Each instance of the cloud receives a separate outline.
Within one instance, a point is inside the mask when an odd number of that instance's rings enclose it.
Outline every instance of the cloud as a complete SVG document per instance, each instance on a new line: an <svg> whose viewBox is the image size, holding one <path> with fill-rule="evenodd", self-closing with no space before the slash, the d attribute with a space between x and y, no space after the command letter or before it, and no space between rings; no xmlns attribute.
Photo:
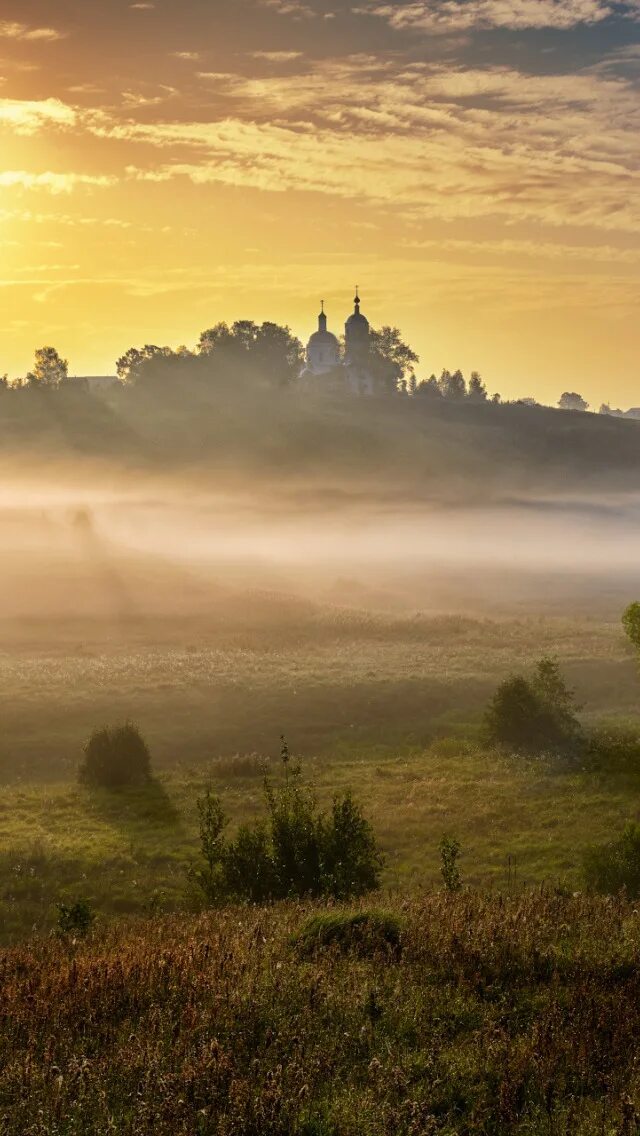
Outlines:
<svg viewBox="0 0 640 1136"><path fill-rule="evenodd" d="M89 175L73 173L56 173L49 171L37 174L22 170L0 171L0 188L17 188L29 190L43 190L55 195L71 192L78 187L96 187L103 188L115 184L117 178L103 175Z"/></svg>
<svg viewBox="0 0 640 1136"><path fill-rule="evenodd" d="M282 63L291 62L303 57L303 53L299 51L255 51L250 53L249 57L275 63Z"/></svg>
<svg viewBox="0 0 640 1136"><path fill-rule="evenodd" d="M427 251L446 257L452 253L466 258L478 257L486 262L488 257L506 258L513 262L514 258L540 259L566 263L578 261L599 264L612 263L634 265L640 264L640 247L634 248L605 245L582 245L568 244L561 241L536 241L523 239L479 240L447 238L403 242L402 248Z"/></svg>
<svg viewBox="0 0 640 1136"><path fill-rule="evenodd" d="M621 11L631 15L636 9L635 3L618 3L605 0L418 0L408 3L382 3L375 0L368 6L355 9L358 14L372 15L384 19L395 29L420 30L438 33L458 32L468 30L492 28L504 28L512 30L539 29L567 30L582 25L595 25Z"/></svg>
<svg viewBox="0 0 640 1136"><path fill-rule="evenodd" d="M197 62L202 59L201 53L193 51L178 51L170 53L174 58L185 61L192 61Z"/></svg>
<svg viewBox="0 0 640 1136"><path fill-rule="evenodd" d="M381 206L415 222L431 219L447 220L500 219L502 223L534 222L554 226L587 226L609 231L640 231L639 164L637 142L640 114L635 86L627 80L587 73L572 75L527 75L509 68L459 69L438 65L414 66L361 56L310 65L292 75L258 79L226 74L207 77L227 114L213 122L104 122L95 126L107 136L168 153L161 164L134 162L128 176L159 182L186 177L196 185L219 183L272 191L312 192L352 199L363 205Z"/></svg>
<svg viewBox="0 0 640 1136"><path fill-rule="evenodd" d="M71 127L75 125L77 117L74 109L56 98L50 98L45 100L26 100L0 99L0 126L9 126L16 134L31 135L46 127L56 126L61 127Z"/></svg>
<svg viewBox="0 0 640 1136"><path fill-rule="evenodd" d="M316 13L310 5L300 0L258 0L260 5L273 11L279 15L287 17L292 17L296 19L306 19L315 18Z"/></svg>
<svg viewBox="0 0 640 1136"><path fill-rule="evenodd" d="M11 21L0 21L0 38L33 42L53 42L64 38L64 33L50 27L32 27L22 23Z"/></svg>

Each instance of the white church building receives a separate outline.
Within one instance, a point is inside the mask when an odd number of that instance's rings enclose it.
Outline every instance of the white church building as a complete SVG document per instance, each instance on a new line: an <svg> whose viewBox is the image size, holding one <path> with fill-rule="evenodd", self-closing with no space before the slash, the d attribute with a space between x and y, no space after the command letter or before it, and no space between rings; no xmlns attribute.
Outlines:
<svg viewBox="0 0 640 1136"><path fill-rule="evenodd" d="M385 373L380 361L372 357L369 320L360 311L361 300L357 289L352 313L345 323L344 353L337 337L328 329L323 300L318 320L318 330L310 337L306 351L306 365L301 375L301 380L310 392L343 393L366 396L388 394L390 390L390 376Z"/></svg>

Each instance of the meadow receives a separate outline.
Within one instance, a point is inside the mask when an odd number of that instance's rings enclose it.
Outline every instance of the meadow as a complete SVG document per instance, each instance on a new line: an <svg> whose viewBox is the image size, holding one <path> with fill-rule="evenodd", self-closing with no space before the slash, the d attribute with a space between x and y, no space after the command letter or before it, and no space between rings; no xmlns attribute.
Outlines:
<svg viewBox="0 0 640 1136"><path fill-rule="evenodd" d="M584 721L634 719L640 690L636 664L616 618L594 615L487 618L376 614L277 597L249 596L228 618L140 620L117 624L93 621L5 624L0 658L2 711L1 764L4 784L0 801L0 913L4 943L53 927L58 901L89 899L102 920L189 909L194 903L186 873L198 850L196 800L209 783L220 793L233 822L258 814L262 806L262 765L276 758L283 732L322 802L335 791L351 787L364 805L386 854L384 889L415 895L438 881L438 842L445 831L461 839L464 882L500 890L516 879L522 885L551 881L580 889L582 851L638 817L640 783L627 776L600 776L484 751L477 737L482 709L500 679L548 652L557 655L581 705ZM109 794L78 786L77 771L83 742L96 725L132 718L150 741L156 778L149 789Z"/></svg>
<svg viewBox="0 0 640 1136"><path fill-rule="evenodd" d="M5 1025L0 1038L0 1095L3 1133L7 1136L78 1136L113 1131L127 1136L381 1136L554 1133L558 1136L631 1136L639 1126L637 1048L640 1014L638 910L623 899L591 899L536 889L517 894L435 893L409 901L386 899L383 911L355 910L364 919L354 925L351 910L287 903L267 908L229 908L195 918L174 917L103 931L84 941L51 938L6 951L0 956L0 1008Z"/></svg>

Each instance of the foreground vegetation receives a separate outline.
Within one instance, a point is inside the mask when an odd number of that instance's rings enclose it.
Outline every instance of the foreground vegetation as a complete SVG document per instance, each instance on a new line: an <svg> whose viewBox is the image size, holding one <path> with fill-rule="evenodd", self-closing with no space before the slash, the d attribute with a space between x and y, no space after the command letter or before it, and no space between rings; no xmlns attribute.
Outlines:
<svg viewBox="0 0 640 1136"><path fill-rule="evenodd" d="M1 955L2 1040L0 1090L5 1136L83 1136L88 1132L165 1136L421 1136L434 1133L565 1133L580 1136L636 1132L640 1121L640 1083L635 1052L640 1023L639 912L623 901L574 898L537 891L510 897L435 894L392 906L364 921L303 905L229 909L191 920L160 920L74 943L67 937L24 946Z"/></svg>
<svg viewBox="0 0 640 1136"><path fill-rule="evenodd" d="M441 882L439 844L443 833L455 833L462 845L460 864L464 881L475 887L505 889L513 877L524 885L555 881L574 889L583 889L582 860L588 846L609 840L639 815L640 780L632 774L567 771L547 762L508 757L455 737L400 753L337 749L334 756L305 761L305 771L322 807L329 807L334 794L351 790L363 804L385 855L382 889L414 894ZM2 851L0 859L0 926L3 943L56 926L58 902L87 898L101 920L188 909L193 902L187 875L199 852L197 800L210 786L222 796L232 835L242 823L264 815L262 775L259 760L249 757L216 760L192 770L162 774L147 787L116 793L88 789L74 781L5 787L0 804Z"/></svg>

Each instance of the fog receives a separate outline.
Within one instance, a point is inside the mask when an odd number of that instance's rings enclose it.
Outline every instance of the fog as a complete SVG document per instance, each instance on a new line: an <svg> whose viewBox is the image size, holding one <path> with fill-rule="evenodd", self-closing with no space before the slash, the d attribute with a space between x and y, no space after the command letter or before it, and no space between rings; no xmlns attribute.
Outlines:
<svg viewBox="0 0 640 1136"><path fill-rule="evenodd" d="M405 500L400 492L377 494L372 487L296 484L207 485L201 478L108 474L85 463L35 475L6 469L0 493L0 619L18 621L88 618L118 622L151 616L182 617L204 614L230 619L234 603L242 614L243 597L269 594L379 611L482 614L589 611L612 616L640 590L640 495L510 496L476 504Z"/></svg>

